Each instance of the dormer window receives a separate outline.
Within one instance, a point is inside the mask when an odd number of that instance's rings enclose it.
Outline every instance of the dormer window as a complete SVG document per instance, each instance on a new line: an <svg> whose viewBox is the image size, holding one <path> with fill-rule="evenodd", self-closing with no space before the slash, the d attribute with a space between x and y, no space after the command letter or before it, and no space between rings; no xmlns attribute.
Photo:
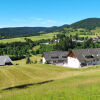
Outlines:
<svg viewBox="0 0 100 100"><path fill-rule="evenodd" d="M89 55L84 57L89 59L90 58L94 58L94 56L93 55Z"/></svg>

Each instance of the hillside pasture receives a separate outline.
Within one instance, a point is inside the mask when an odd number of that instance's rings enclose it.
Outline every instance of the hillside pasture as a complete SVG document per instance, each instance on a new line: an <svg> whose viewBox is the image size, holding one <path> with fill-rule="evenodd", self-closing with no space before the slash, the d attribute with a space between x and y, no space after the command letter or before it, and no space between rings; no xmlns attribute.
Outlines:
<svg viewBox="0 0 100 100"><path fill-rule="evenodd" d="M23 37L13 38L8 39L4 39L0 40L0 43L6 43L17 42L21 41L19 42L25 42L24 38L26 38L30 39L34 41L44 39L52 39L54 35L55 34L59 34L57 33L50 33L46 34L42 34L37 36Z"/></svg>
<svg viewBox="0 0 100 100"><path fill-rule="evenodd" d="M13 66L1 66L0 69L0 100L99 100L100 98L100 85L99 87L100 81L100 66L95 66L90 68L84 69L73 69L67 68L44 64L45 65L39 64L25 64L25 59L17 61L15 61ZM31 60L41 59L41 57L36 58L34 55L32 58L31 56ZM18 65L14 65L17 63L18 63Z"/></svg>

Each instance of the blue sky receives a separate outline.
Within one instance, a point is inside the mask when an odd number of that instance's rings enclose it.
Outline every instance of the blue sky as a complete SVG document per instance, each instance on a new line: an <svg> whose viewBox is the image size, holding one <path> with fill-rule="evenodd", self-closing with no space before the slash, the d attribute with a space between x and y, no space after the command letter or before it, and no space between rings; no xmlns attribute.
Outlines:
<svg viewBox="0 0 100 100"><path fill-rule="evenodd" d="M95 17L99 18L100 16L100 0L0 0L0 27L10 27L31 26L59 26L65 24L70 24L74 22L78 21L82 19L93 17Z"/></svg>

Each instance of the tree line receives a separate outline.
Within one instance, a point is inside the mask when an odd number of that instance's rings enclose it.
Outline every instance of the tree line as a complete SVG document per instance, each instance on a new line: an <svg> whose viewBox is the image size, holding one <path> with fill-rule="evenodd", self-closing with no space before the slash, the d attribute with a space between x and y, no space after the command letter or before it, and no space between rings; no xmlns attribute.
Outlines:
<svg viewBox="0 0 100 100"><path fill-rule="evenodd" d="M48 40L41 39L43 40L33 41L30 39L25 38L26 42L18 42L8 43L4 44L0 43L0 55L9 55L10 56L12 60L18 60L26 57L32 54L34 54L34 51L32 49L33 47L40 44L41 43L43 43L49 40L47 39Z"/></svg>
<svg viewBox="0 0 100 100"><path fill-rule="evenodd" d="M99 41L95 42L91 39L93 38L88 38L87 36L83 42L72 41L73 36L72 38L72 36L68 36L70 37L63 35L65 34L61 34L56 36L58 37L55 39L59 38L60 39L59 42L53 44L47 45L43 44L39 46L41 47L37 50L37 54L38 53L42 54L43 52L56 51L56 50L61 51L69 51L73 49L79 49L94 48L100 48L100 42ZM73 37L77 40L78 39L79 39L78 35L77 34Z"/></svg>

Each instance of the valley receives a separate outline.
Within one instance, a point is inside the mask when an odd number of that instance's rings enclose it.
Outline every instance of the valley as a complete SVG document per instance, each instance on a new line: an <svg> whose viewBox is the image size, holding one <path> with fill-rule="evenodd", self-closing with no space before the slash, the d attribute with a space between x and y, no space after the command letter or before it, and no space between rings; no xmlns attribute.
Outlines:
<svg viewBox="0 0 100 100"><path fill-rule="evenodd" d="M100 85L99 87L100 81L100 65L96 65L92 67L81 69L82 68L77 69L67 68L68 67L57 66L49 64L42 64L42 60L43 54L44 52L57 51L67 51L69 52L74 49L83 49L96 48L100 48L100 32L99 19L91 19L87 19L80 22L80 21L71 25L65 25L58 27L46 28L44 32L44 28L36 35L35 36L31 35L31 36L27 34L27 36L15 35L9 35L9 38L4 37L3 35L1 36L0 45L0 55L8 55L13 61L13 65L0 66L0 100L68 100L99 100L100 96ZM94 25L94 22L96 20L96 23L98 22L99 23ZM87 21L89 23L88 24L84 25ZM90 22L90 20L94 20ZM90 25L92 22L92 26ZM24 32L26 29L22 31Z"/></svg>

